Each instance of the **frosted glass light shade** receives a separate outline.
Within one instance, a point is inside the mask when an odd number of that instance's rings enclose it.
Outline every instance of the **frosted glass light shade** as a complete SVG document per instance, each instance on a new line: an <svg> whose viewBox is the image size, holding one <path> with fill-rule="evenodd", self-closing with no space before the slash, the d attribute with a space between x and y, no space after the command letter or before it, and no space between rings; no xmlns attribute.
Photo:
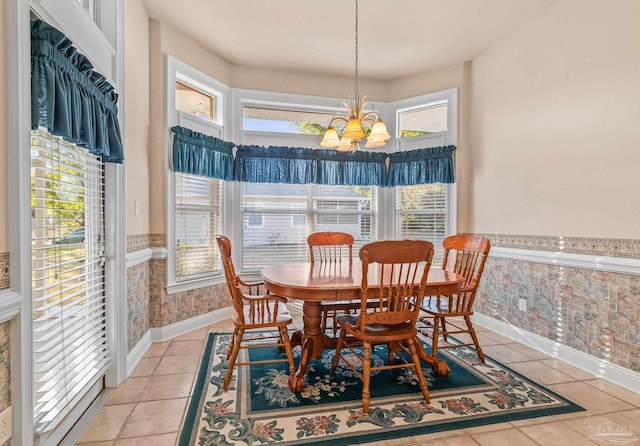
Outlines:
<svg viewBox="0 0 640 446"><path fill-rule="evenodd" d="M334 148L338 146L340 142L340 140L336 131L333 127L329 127L326 131L322 140L320 144L322 148L323 147L330 148Z"/></svg>
<svg viewBox="0 0 640 446"><path fill-rule="evenodd" d="M338 145L336 150L339 151L345 152L346 151L350 151L352 146L352 140L343 136L340 141Z"/></svg>
<svg viewBox="0 0 640 446"><path fill-rule="evenodd" d="M360 139L364 137L364 132L358 119L352 116L349 120L343 133L343 138L356 139Z"/></svg>
<svg viewBox="0 0 640 446"><path fill-rule="evenodd" d="M374 123L372 127L371 132L368 139L372 138L376 140L388 141L391 137L387 130L386 126L381 119L377 119Z"/></svg>
<svg viewBox="0 0 640 446"><path fill-rule="evenodd" d="M369 137L365 145L366 148L374 148L381 147L385 145L386 145L386 141L385 141L381 139L377 139Z"/></svg>

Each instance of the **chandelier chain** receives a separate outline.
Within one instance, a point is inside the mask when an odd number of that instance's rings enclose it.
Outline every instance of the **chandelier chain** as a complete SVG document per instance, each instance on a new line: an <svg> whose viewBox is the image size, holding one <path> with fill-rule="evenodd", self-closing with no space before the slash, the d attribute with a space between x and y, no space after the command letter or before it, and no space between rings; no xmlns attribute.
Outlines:
<svg viewBox="0 0 640 446"><path fill-rule="evenodd" d="M358 0L355 0L355 85L354 92L355 96L355 100L357 103L359 99L358 76L358 14Z"/></svg>

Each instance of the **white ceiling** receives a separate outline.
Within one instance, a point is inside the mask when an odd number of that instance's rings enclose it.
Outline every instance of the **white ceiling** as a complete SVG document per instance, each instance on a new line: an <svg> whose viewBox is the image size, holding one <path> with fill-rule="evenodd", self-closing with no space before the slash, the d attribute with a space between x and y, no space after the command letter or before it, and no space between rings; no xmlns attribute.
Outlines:
<svg viewBox="0 0 640 446"><path fill-rule="evenodd" d="M342 75L353 75L355 62L355 0L143 0L149 17L163 22L184 33L229 63L248 66L294 69ZM520 27L557 0L359 0L359 74L362 78L389 80L471 60Z"/></svg>

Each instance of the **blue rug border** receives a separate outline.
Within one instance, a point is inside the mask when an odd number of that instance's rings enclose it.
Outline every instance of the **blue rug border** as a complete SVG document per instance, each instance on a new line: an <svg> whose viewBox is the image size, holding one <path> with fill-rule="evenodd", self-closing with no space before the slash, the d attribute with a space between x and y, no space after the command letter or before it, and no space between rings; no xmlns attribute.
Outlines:
<svg viewBox="0 0 640 446"><path fill-rule="evenodd" d="M451 428L451 423L444 423L427 426L402 427L397 430L389 429L383 429L375 434L369 433L344 437L334 436L325 440L314 441L313 445L324 446L350 446L354 444L354 440L362 444L398 438L397 432L401 431L403 437L427 434L451 430L476 427L491 424L544 417L544 416L586 411L583 407L560 395L542 384L527 377L489 356L485 355L501 367L518 377L534 383L565 404L561 407L539 409L534 412L527 411L505 414L491 415L490 422L483 418L457 422L454 429ZM192 437L196 419L203 403L203 387L208 377L214 340L216 335L231 334L227 332L210 332L208 337L195 384L193 388L193 393L198 392L197 399L192 395L177 446L189 446ZM279 443L285 445L288 443Z"/></svg>
<svg viewBox="0 0 640 446"><path fill-rule="evenodd" d="M208 376L211 359L213 343L216 335L224 333L218 333L210 332L207 341L196 380L187 412L185 415L182 431L178 442L178 446L189 446L193 432L195 423L201 408L203 396L203 389ZM193 398L197 390L199 393L197 398Z"/></svg>

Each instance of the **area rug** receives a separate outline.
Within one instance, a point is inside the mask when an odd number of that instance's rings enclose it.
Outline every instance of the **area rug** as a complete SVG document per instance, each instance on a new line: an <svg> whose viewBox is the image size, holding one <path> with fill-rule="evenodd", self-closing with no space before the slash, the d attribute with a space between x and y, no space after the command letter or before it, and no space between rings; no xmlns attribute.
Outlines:
<svg viewBox="0 0 640 446"><path fill-rule="evenodd" d="M291 393L288 384L287 363L237 367L228 392L221 390L227 367L225 356L231 338L229 334L213 334L209 337L178 446L197 445L254 445L267 444L290 445L304 444L319 445L350 445L556 414L579 411L584 409L489 357L484 364L479 361L474 350L467 347L454 348L438 354L450 365L451 373L445 377L437 377L428 365L422 369L429 386L431 403L427 405L421 395L415 375L408 369L385 370L371 376L371 403L368 416L362 412L361 382L342 361L335 374L330 373L334 350L326 350L323 357L310 363L302 393ZM277 348L250 349L251 360L282 355ZM371 356L374 362L387 362L386 346L380 345ZM423 337L426 350L431 348ZM358 365L354 355L352 363Z"/></svg>

